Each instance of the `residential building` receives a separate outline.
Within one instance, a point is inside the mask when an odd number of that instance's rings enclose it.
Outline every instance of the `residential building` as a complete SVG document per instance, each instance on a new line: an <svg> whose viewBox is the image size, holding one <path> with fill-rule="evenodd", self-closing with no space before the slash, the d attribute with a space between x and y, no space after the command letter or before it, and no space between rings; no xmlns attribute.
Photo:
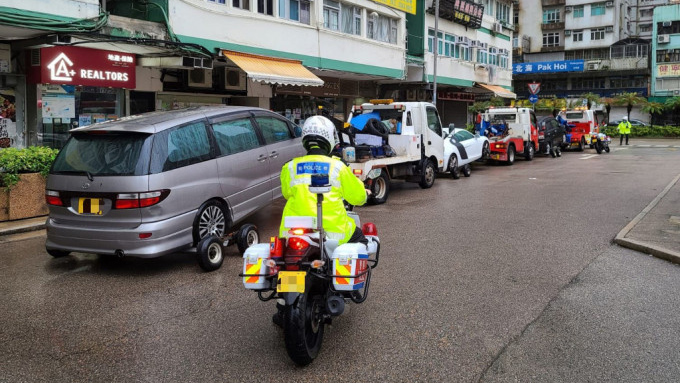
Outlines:
<svg viewBox="0 0 680 383"><path fill-rule="evenodd" d="M650 100L657 102L664 102L670 98L680 96L680 5L674 4L655 8L653 15L653 36L652 43L654 54L651 58L651 95Z"/></svg>
<svg viewBox="0 0 680 383"><path fill-rule="evenodd" d="M344 120L352 105L377 97L428 101L437 99L444 123L467 123L467 106L477 98L495 95L513 98L511 69L512 3L508 0L485 0L482 5L470 0L440 0L439 20L435 23L435 2L375 0L260 0L153 0L142 2L130 0L53 0L48 10L40 0L8 0L0 9L0 94L13 105L14 114L8 128L0 146L47 145L61 147L71 128L142 112L208 104L252 105L274 110L300 123L323 107ZM435 28L438 51L435 66ZM24 24L27 17L33 24Z"/></svg>

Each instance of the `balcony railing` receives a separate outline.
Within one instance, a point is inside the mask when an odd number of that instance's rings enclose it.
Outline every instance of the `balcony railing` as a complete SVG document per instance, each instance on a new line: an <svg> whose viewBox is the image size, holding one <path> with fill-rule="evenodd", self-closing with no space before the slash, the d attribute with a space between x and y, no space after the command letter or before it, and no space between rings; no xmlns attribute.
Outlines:
<svg viewBox="0 0 680 383"><path fill-rule="evenodd" d="M565 49L566 48L562 45L562 46L541 47L541 52L555 52L564 51Z"/></svg>
<svg viewBox="0 0 680 383"><path fill-rule="evenodd" d="M543 30L557 30L564 29L565 23L563 22L554 22L552 23L545 23L541 24L542 31Z"/></svg>

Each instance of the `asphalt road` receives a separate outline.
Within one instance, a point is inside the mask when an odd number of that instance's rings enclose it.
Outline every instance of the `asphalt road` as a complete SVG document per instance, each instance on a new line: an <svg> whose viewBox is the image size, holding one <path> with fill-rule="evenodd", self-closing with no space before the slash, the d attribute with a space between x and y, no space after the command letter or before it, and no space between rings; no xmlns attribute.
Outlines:
<svg viewBox="0 0 680 383"><path fill-rule="evenodd" d="M612 244L613 237L654 198L678 172L680 141L631 141L631 147L613 146L613 153L597 155L591 150L564 153L562 158L537 157L532 163L520 159L512 166L474 164L471 178L439 178L432 189L422 190L415 184L393 183L388 204L356 208L363 220L376 222L382 243L381 262L373 275L368 302L353 306L327 331L319 358L307 368L296 368L286 355L281 330L271 323L274 302L260 302L255 294L244 289L240 277L241 259L233 246L221 270L204 274L191 254L176 254L156 259L100 259L94 255L77 254L54 260L44 252L44 235L38 233L3 242L0 262L0 382L136 381L145 382L324 382L367 381L404 382L492 382L677 381L680 367L679 267ZM265 238L276 233L282 202L278 202L252 218Z"/></svg>

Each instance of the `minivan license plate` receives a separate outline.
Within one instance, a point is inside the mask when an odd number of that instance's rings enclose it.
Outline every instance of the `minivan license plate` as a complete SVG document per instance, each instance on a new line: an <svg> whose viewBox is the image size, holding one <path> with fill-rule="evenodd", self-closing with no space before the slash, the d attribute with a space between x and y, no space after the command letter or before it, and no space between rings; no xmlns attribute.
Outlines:
<svg viewBox="0 0 680 383"><path fill-rule="evenodd" d="M286 292L291 292L304 293L305 289L305 281L306 271L281 271L278 273L277 286L277 292L281 293Z"/></svg>
<svg viewBox="0 0 680 383"><path fill-rule="evenodd" d="M79 198L78 207L78 213L82 214L86 214L101 215L102 213L101 207L102 205L102 200L97 198Z"/></svg>

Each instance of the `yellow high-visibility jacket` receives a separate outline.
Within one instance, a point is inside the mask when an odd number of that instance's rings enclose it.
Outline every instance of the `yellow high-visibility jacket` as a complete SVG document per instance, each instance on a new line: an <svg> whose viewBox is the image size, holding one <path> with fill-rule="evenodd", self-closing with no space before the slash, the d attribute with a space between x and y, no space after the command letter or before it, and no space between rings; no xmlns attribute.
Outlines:
<svg viewBox="0 0 680 383"><path fill-rule="evenodd" d="M626 120L622 120L617 127L620 134L630 134L631 132L631 126L630 122Z"/></svg>
<svg viewBox="0 0 680 383"><path fill-rule="evenodd" d="M288 237L288 228L284 227L284 218L290 216L317 216L317 195L310 192L311 176L314 172L327 172L332 191L324 194L324 198L322 206L323 214L323 227L329 239L337 239L340 244L346 243L355 231L356 225L353 219L348 216L343 203L343 199L354 205L363 205L367 198L363 182L356 177L350 168L337 158L320 155L306 155L292 160L283 165L280 176L282 193L287 202L284 208L280 228L280 237Z"/></svg>

